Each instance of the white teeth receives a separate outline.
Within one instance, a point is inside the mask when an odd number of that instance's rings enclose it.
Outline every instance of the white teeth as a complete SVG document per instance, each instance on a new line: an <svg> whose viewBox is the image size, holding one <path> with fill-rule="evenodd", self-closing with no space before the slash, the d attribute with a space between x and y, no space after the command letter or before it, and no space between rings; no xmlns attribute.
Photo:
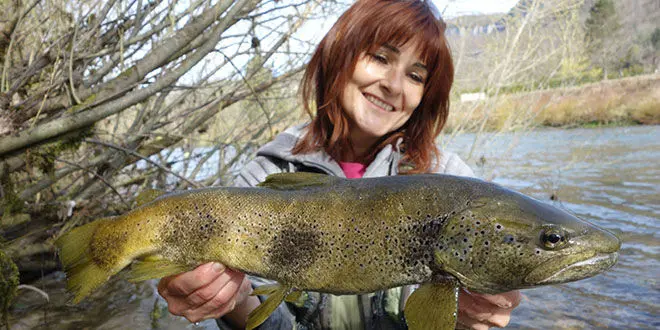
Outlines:
<svg viewBox="0 0 660 330"><path fill-rule="evenodd" d="M369 101L386 110L387 111L394 111L394 107L374 97L370 95L365 95L365 96Z"/></svg>

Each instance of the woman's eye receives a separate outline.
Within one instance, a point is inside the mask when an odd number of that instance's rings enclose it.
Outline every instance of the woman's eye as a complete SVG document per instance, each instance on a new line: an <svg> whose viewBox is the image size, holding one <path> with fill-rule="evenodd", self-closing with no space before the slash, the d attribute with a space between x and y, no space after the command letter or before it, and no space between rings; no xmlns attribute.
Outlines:
<svg viewBox="0 0 660 330"><path fill-rule="evenodd" d="M420 83L424 83L425 82L425 78L422 76L416 73L411 73L409 76L416 82Z"/></svg>
<svg viewBox="0 0 660 330"><path fill-rule="evenodd" d="M388 63L388 61L387 57L381 54L372 54L372 58L377 61L381 63L386 64Z"/></svg>

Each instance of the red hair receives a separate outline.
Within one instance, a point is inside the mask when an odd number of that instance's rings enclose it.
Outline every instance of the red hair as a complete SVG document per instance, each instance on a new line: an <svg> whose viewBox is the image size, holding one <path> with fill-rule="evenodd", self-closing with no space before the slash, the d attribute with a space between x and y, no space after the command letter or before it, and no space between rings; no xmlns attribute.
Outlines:
<svg viewBox="0 0 660 330"><path fill-rule="evenodd" d="M302 82L302 93L304 108L311 116L313 105L317 105L316 113L302 138L293 149L293 153L306 153L324 149L334 160L341 160L355 153L349 137L349 121L341 106L341 96L344 88L351 77L361 53L374 51L383 45L388 44L398 47L411 41L417 43L420 58L425 64L429 72L424 88L422 100L407 122L399 129L384 136L362 161L371 162L378 151L388 144L395 145L399 137L403 138L403 158L399 166L410 168L406 173L423 173L432 170L433 159L440 156L434 142L447 121L449 105L449 94L453 80L454 71L450 52L444 33L446 26L434 7L430 8L428 2L417 0L361 0L352 5L337 21L318 46L307 67Z"/></svg>

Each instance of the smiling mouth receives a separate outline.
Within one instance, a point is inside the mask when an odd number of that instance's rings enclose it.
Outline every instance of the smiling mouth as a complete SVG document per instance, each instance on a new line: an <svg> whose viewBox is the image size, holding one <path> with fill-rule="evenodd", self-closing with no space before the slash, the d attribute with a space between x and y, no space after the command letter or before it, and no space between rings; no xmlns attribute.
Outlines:
<svg viewBox="0 0 660 330"><path fill-rule="evenodd" d="M363 94L368 101L380 108L388 112L392 112L396 109L391 104L387 103L376 97L372 95L368 94Z"/></svg>

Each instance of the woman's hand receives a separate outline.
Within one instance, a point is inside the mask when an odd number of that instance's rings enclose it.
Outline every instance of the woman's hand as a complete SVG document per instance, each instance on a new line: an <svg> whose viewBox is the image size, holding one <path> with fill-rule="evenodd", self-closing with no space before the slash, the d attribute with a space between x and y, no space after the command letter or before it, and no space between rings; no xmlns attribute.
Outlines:
<svg viewBox="0 0 660 330"><path fill-rule="evenodd" d="M494 295L473 293L461 288L459 294L457 327L478 330L487 329L491 327L504 327L509 323L512 310L518 306L522 297L519 291L513 291Z"/></svg>
<svg viewBox="0 0 660 330"><path fill-rule="evenodd" d="M259 304L258 298L249 296L252 290L251 283L243 273L229 269L218 263L207 263L191 271L167 277L161 279L158 286L158 293L167 301L169 312L175 315L183 316L191 322L198 322L206 319L222 317L229 313L235 315L227 315L235 325L240 325L245 322L248 313Z"/></svg>

